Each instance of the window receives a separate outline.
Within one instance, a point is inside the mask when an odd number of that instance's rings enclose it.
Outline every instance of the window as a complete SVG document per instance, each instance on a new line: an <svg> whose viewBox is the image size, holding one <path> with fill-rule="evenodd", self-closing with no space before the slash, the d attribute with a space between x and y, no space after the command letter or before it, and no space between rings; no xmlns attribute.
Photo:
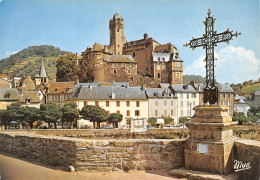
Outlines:
<svg viewBox="0 0 260 180"><path fill-rule="evenodd" d="M183 101L181 101L181 107L183 107Z"/></svg>
<svg viewBox="0 0 260 180"><path fill-rule="evenodd" d="M87 106L88 105L88 101L84 101L84 106Z"/></svg>
<svg viewBox="0 0 260 180"><path fill-rule="evenodd" d="M129 107L130 105L130 101L126 101L126 106Z"/></svg>
<svg viewBox="0 0 260 180"><path fill-rule="evenodd" d="M49 101L52 101L52 95L49 95Z"/></svg>
<svg viewBox="0 0 260 180"><path fill-rule="evenodd" d="M157 70L160 70L161 68L161 66L159 65L157 65Z"/></svg>
<svg viewBox="0 0 260 180"><path fill-rule="evenodd" d="M176 78L180 78L180 73L178 71L176 74Z"/></svg>
<svg viewBox="0 0 260 180"><path fill-rule="evenodd" d="M123 62L121 66L123 67L121 68L123 68L127 67L126 66L125 62L124 64Z"/></svg>
<svg viewBox="0 0 260 180"><path fill-rule="evenodd" d="M99 64L95 64L95 67L99 67Z"/></svg>
<svg viewBox="0 0 260 180"><path fill-rule="evenodd" d="M57 102L58 98L58 95L55 95L55 99Z"/></svg>
<svg viewBox="0 0 260 180"><path fill-rule="evenodd" d="M129 119L128 120L127 118L126 123L129 127L131 124L131 120Z"/></svg>
<svg viewBox="0 0 260 180"><path fill-rule="evenodd" d="M155 106L158 106L158 101L155 101Z"/></svg>
<svg viewBox="0 0 260 180"><path fill-rule="evenodd" d="M164 115L167 116L167 110L164 110Z"/></svg>
<svg viewBox="0 0 260 180"><path fill-rule="evenodd" d="M116 68L116 63L111 64L113 65L113 68Z"/></svg>
<svg viewBox="0 0 260 180"><path fill-rule="evenodd" d="M232 95L228 94L228 98L232 97L230 96Z"/></svg>
<svg viewBox="0 0 260 180"><path fill-rule="evenodd" d="M135 110L135 116L140 116L140 111L139 110Z"/></svg>
<svg viewBox="0 0 260 180"><path fill-rule="evenodd" d="M139 107L140 105L140 101L136 101L136 107Z"/></svg>
<svg viewBox="0 0 260 180"><path fill-rule="evenodd" d="M113 70L113 73L116 74L117 72L117 70Z"/></svg>
<svg viewBox="0 0 260 180"><path fill-rule="evenodd" d="M99 101L95 101L95 106L99 106Z"/></svg>
<svg viewBox="0 0 260 180"><path fill-rule="evenodd" d="M183 94L180 94L180 98L183 99Z"/></svg>
<svg viewBox="0 0 260 180"><path fill-rule="evenodd" d="M127 116L130 116L130 110L127 110Z"/></svg>
<svg viewBox="0 0 260 180"><path fill-rule="evenodd" d="M174 106L174 101L171 101L171 106Z"/></svg>
<svg viewBox="0 0 260 180"><path fill-rule="evenodd" d="M231 101L228 101L228 106L231 106Z"/></svg>
<svg viewBox="0 0 260 180"><path fill-rule="evenodd" d="M134 68L134 64L132 62L130 65L131 68Z"/></svg>
<svg viewBox="0 0 260 180"><path fill-rule="evenodd" d="M193 97L196 98L196 93L193 93Z"/></svg>
<svg viewBox="0 0 260 180"><path fill-rule="evenodd" d="M160 78L160 73L158 73L157 77Z"/></svg>
<svg viewBox="0 0 260 180"><path fill-rule="evenodd" d="M116 101L116 106L119 107L120 107L120 101Z"/></svg>
<svg viewBox="0 0 260 180"><path fill-rule="evenodd" d="M230 109L228 109L228 113L230 116L231 113Z"/></svg>
<svg viewBox="0 0 260 180"><path fill-rule="evenodd" d="M166 66L164 64L162 68L164 70L166 70Z"/></svg>
<svg viewBox="0 0 260 180"><path fill-rule="evenodd" d="M195 106L195 101L193 101L193 106Z"/></svg>
<svg viewBox="0 0 260 180"><path fill-rule="evenodd" d="M160 57L158 57L157 60L160 61Z"/></svg>
<svg viewBox="0 0 260 180"><path fill-rule="evenodd" d="M171 110L171 116L173 116L173 110Z"/></svg>
<svg viewBox="0 0 260 180"><path fill-rule="evenodd" d="M60 100L63 101L64 100L64 96L62 95L60 95Z"/></svg>
<svg viewBox="0 0 260 180"><path fill-rule="evenodd" d="M106 107L109 107L109 101L106 101Z"/></svg>
<svg viewBox="0 0 260 180"><path fill-rule="evenodd" d="M158 110L155 110L155 116L158 116Z"/></svg>
<svg viewBox="0 0 260 180"><path fill-rule="evenodd" d="M167 106L167 101L164 101L164 106Z"/></svg>
<svg viewBox="0 0 260 180"><path fill-rule="evenodd" d="M119 110L115 113L120 114L120 111Z"/></svg>
<svg viewBox="0 0 260 180"><path fill-rule="evenodd" d="M227 102L223 101L223 105L226 105L226 103Z"/></svg>
<svg viewBox="0 0 260 180"><path fill-rule="evenodd" d="M131 72L131 70L128 70L129 75Z"/></svg>
<svg viewBox="0 0 260 180"><path fill-rule="evenodd" d="M118 52L118 55L120 55L120 52Z"/></svg>
<svg viewBox="0 0 260 180"><path fill-rule="evenodd" d="M131 76L130 81L133 82L134 78L132 77Z"/></svg>
<svg viewBox="0 0 260 180"><path fill-rule="evenodd" d="M223 94L223 98L225 98L225 94Z"/></svg>
<svg viewBox="0 0 260 180"><path fill-rule="evenodd" d="M181 110L181 116L183 116L183 110Z"/></svg>
<svg viewBox="0 0 260 180"><path fill-rule="evenodd" d="M135 57L135 52L133 52L133 57Z"/></svg>
<svg viewBox="0 0 260 180"><path fill-rule="evenodd" d="M187 92L187 99L189 99L189 94Z"/></svg>
<svg viewBox="0 0 260 180"><path fill-rule="evenodd" d="M180 67L180 62L176 62L176 67Z"/></svg>
<svg viewBox="0 0 260 180"><path fill-rule="evenodd" d="M187 102L187 107L191 106L190 105L190 102L188 100Z"/></svg>
<svg viewBox="0 0 260 180"><path fill-rule="evenodd" d="M120 47L118 44L118 49Z"/></svg>

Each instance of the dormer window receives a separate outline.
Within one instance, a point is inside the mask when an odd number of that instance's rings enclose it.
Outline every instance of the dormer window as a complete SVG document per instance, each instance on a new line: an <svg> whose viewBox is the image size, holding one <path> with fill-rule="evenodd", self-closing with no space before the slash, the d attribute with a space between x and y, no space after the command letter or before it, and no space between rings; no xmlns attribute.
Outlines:
<svg viewBox="0 0 260 180"><path fill-rule="evenodd" d="M157 60L160 61L160 57L158 57Z"/></svg>
<svg viewBox="0 0 260 180"><path fill-rule="evenodd" d="M10 93L8 91L4 96L4 98L10 98Z"/></svg>
<svg viewBox="0 0 260 180"><path fill-rule="evenodd" d="M31 102L31 98L29 97L27 98L26 99L26 103L30 103Z"/></svg>
<svg viewBox="0 0 260 180"><path fill-rule="evenodd" d="M162 57L162 60L165 61L165 59L166 58Z"/></svg>

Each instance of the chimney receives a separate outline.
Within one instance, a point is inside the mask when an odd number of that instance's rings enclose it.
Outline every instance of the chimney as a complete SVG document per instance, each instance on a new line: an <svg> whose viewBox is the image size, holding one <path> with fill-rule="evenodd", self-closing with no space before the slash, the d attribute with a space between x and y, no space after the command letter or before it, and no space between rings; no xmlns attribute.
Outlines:
<svg viewBox="0 0 260 180"><path fill-rule="evenodd" d="M108 48L106 44L104 47L104 51L107 52L108 52Z"/></svg>
<svg viewBox="0 0 260 180"><path fill-rule="evenodd" d="M145 32L144 37L145 40L148 39L148 34L146 33Z"/></svg>
<svg viewBox="0 0 260 180"><path fill-rule="evenodd" d="M142 89L144 92L147 87L145 83L142 87Z"/></svg>
<svg viewBox="0 0 260 180"><path fill-rule="evenodd" d="M174 84L173 80L170 84L170 86L173 86Z"/></svg>
<svg viewBox="0 0 260 180"><path fill-rule="evenodd" d="M115 99L115 94L116 93L112 92L112 99Z"/></svg>

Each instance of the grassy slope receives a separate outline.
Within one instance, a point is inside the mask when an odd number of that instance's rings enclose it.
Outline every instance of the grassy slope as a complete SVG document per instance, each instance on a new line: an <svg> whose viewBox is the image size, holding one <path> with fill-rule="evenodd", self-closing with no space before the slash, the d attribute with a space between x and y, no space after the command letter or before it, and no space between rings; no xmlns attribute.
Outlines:
<svg viewBox="0 0 260 180"><path fill-rule="evenodd" d="M254 83L256 84L252 84L244 86L241 90L243 93L251 93L255 91L256 90L260 90L260 83Z"/></svg>

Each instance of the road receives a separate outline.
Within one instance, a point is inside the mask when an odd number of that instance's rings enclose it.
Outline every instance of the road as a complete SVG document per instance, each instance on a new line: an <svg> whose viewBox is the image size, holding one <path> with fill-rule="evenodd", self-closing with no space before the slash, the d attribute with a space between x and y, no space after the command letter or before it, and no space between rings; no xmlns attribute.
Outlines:
<svg viewBox="0 0 260 180"><path fill-rule="evenodd" d="M0 180L61 180L59 179L66 180L107 180L148 180L169 180L169 179L173 180L176 178L169 176L168 172L158 171L141 171L119 172L100 173L78 172L66 172L51 166L42 165L42 164L34 162L28 162L22 159L18 159L11 155L1 152L0 153Z"/></svg>

